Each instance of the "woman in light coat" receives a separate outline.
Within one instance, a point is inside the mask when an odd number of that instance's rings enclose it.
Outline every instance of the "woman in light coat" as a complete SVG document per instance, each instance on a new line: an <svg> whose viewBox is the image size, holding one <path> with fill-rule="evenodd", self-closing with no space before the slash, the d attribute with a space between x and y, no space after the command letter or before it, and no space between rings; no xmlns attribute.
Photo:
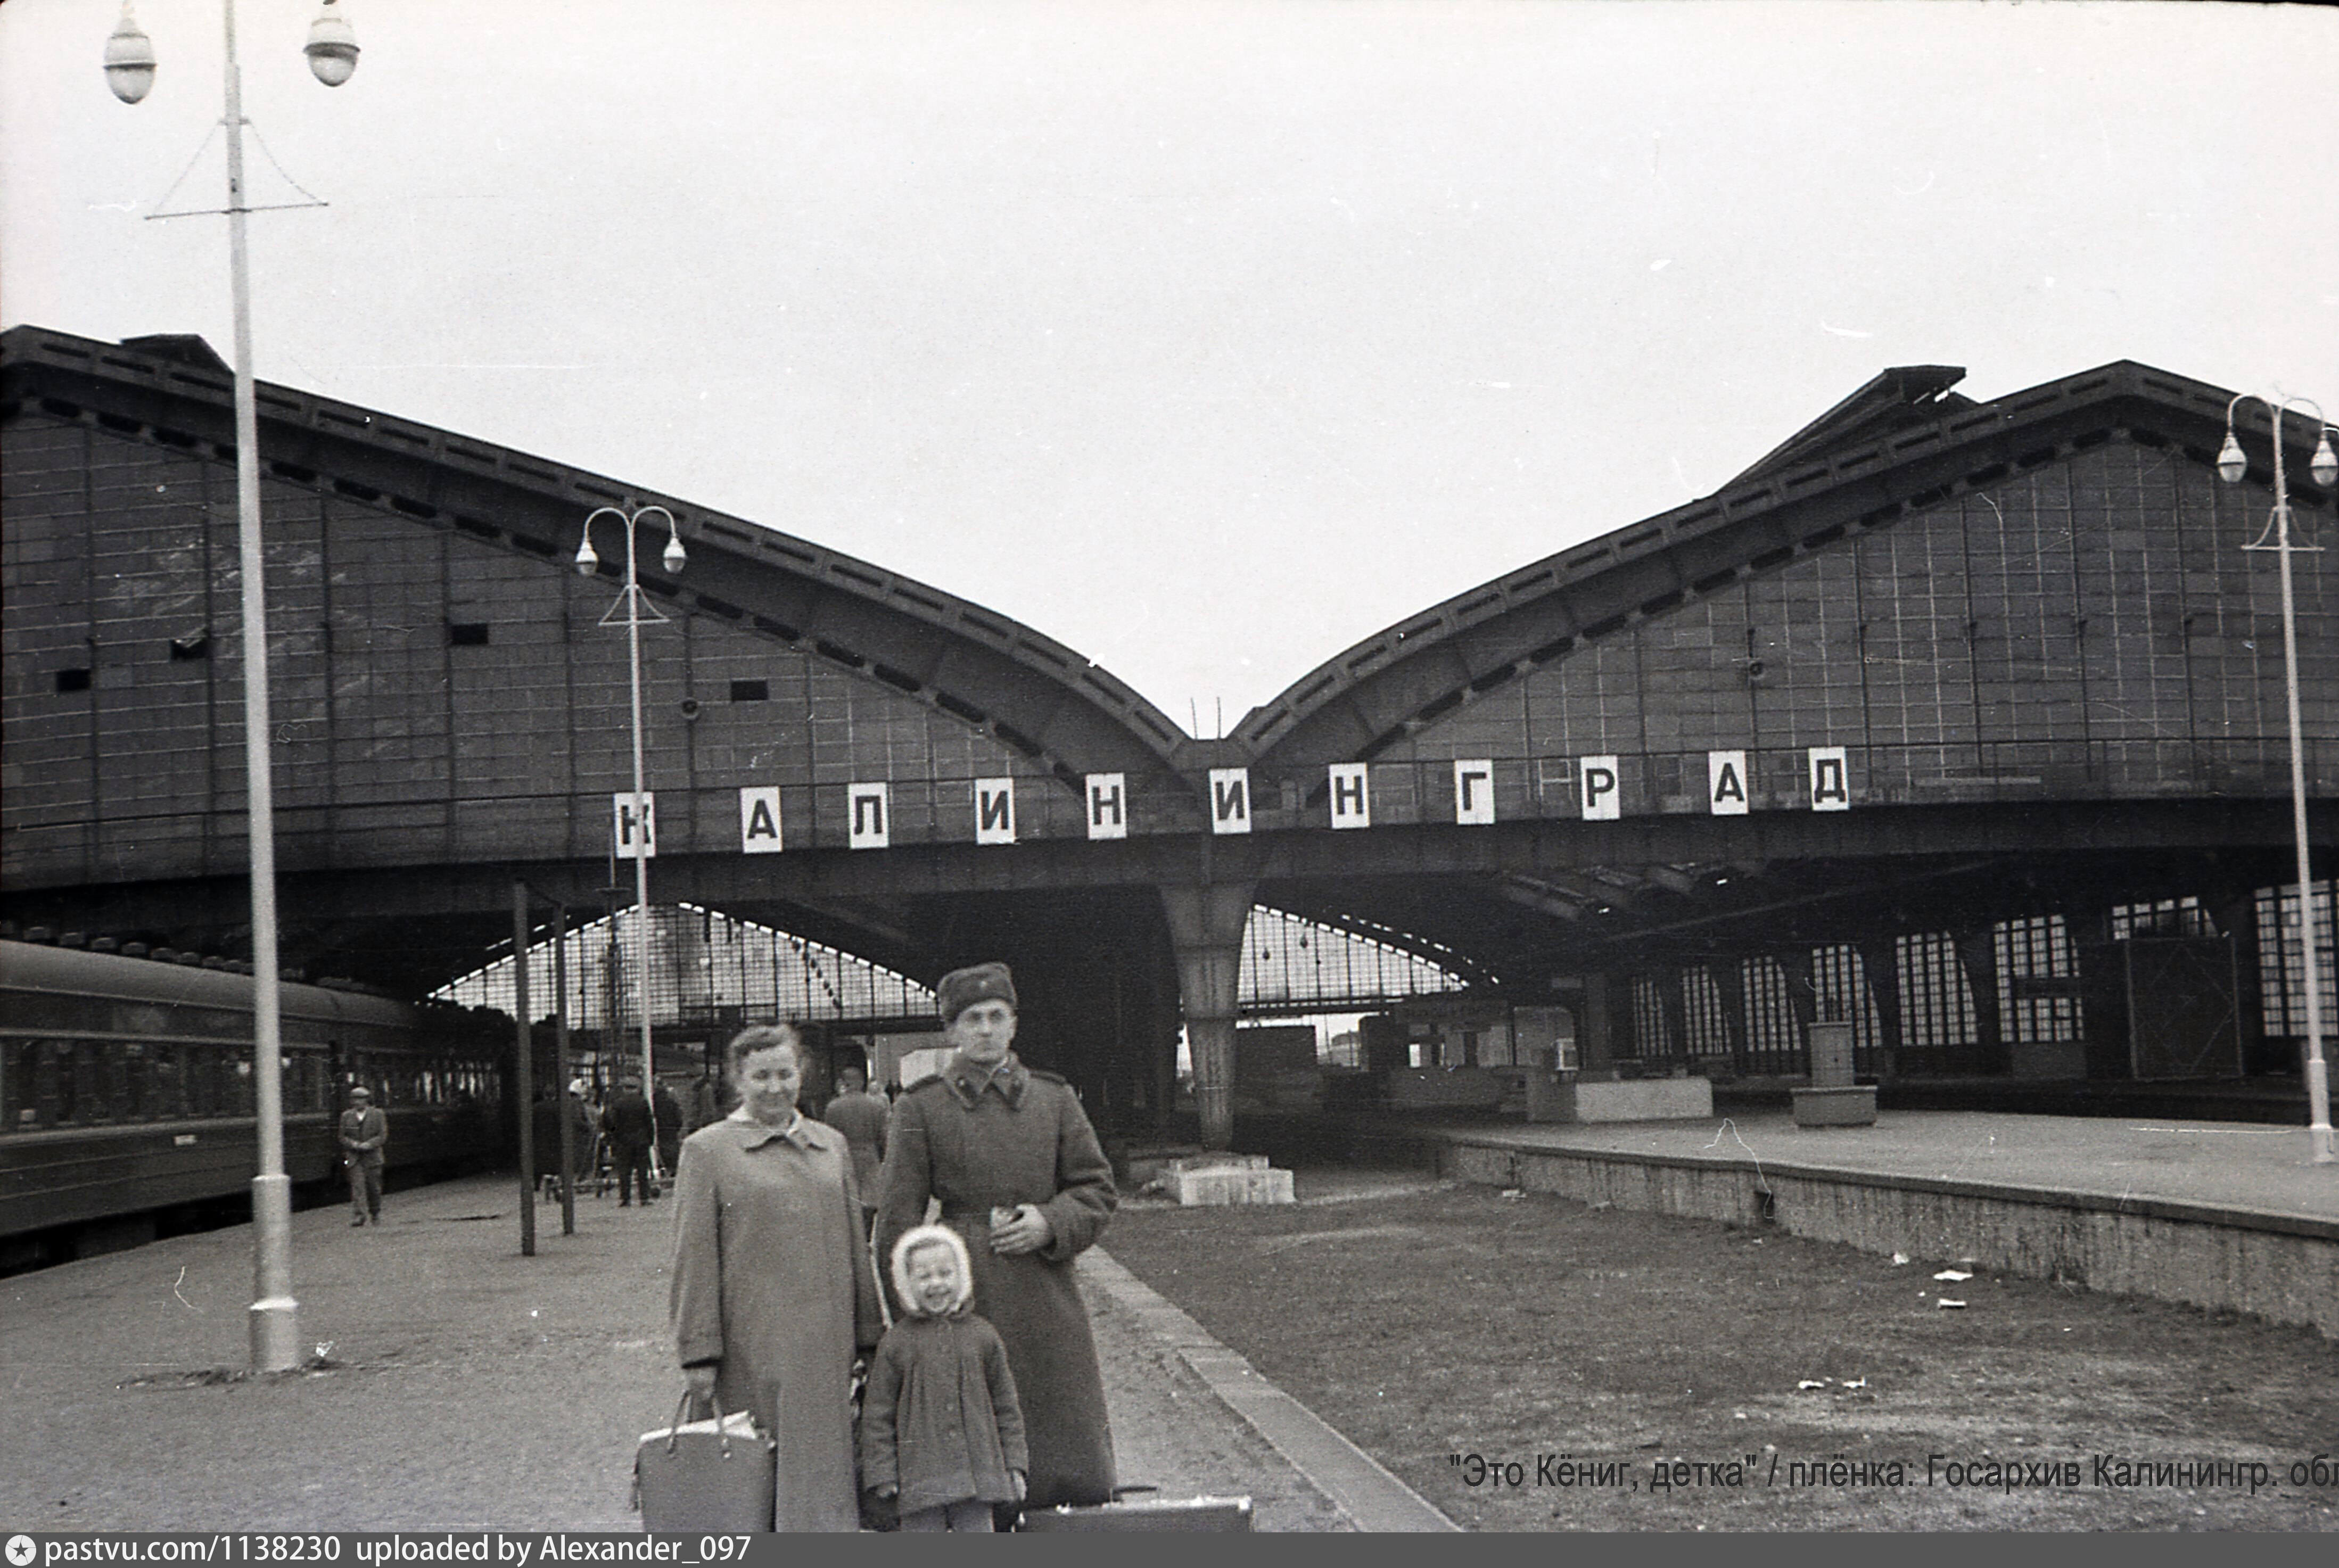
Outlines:
<svg viewBox="0 0 2339 1568"><path fill-rule="evenodd" d="M747 1410L778 1443L775 1530L854 1532L860 1525L849 1396L854 1363L879 1342L883 1327L849 1149L843 1135L796 1110L802 1079L801 1045L794 1029L785 1026L745 1030L730 1042L725 1060L742 1105L685 1140L676 1183L669 1313L688 1391L730 1412Z"/></svg>

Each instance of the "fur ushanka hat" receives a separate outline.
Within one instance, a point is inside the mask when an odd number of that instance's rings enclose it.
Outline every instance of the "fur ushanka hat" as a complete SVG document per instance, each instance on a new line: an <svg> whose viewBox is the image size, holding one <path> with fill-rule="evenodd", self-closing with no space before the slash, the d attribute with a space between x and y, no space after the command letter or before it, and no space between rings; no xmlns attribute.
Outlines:
<svg viewBox="0 0 2339 1568"><path fill-rule="evenodd" d="M1011 970L1005 963L993 962L960 969L944 975L937 984L936 992L939 1016L946 1029L962 1011L980 1001L996 1000L1004 1001L1012 1010L1018 1004Z"/></svg>
<svg viewBox="0 0 2339 1568"><path fill-rule="evenodd" d="M948 1246L957 1260L960 1292L944 1317L962 1309L971 1298L973 1287L971 1260L965 1243L957 1232L943 1225L921 1225L903 1233L894 1244L890 1261L890 1274L897 1296L908 1316L919 1317L928 1315L915 1297L909 1272L910 1254L923 1247L937 1245Z"/></svg>

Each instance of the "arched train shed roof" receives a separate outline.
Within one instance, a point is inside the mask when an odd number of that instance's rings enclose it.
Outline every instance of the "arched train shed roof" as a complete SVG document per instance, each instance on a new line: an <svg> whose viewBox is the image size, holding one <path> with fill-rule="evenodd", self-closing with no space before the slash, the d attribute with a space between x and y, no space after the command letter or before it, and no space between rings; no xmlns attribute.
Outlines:
<svg viewBox="0 0 2339 1568"><path fill-rule="evenodd" d="M2147 446L2171 448L2202 467L2213 467L2232 393L2133 361L2119 361L1980 404L1949 390L1965 373L1953 366L1890 368L1710 496L1545 557L1421 611L1347 648L1243 717L1233 737L1266 772L1291 776L1329 764L1368 760L1485 692L1655 617L1961 495L2060 460L2118 435ZM2315 431L2310 420L2287 421L2293 503L2328 512L2333 498L2305 478ZM2267 411L2253 399L2237 415L2255 453L2266 452Z"/></svg>
<svg viewBox="0 0 2339 1568"><path fill-rule="evenodd" d="M598 475L297 390L262 382L256 394L267 478L312 487L533 557L567 558L582 521L597 507L665 506L676 518L691 560L681 578L645 568L644 588L671 607L716 616L929 704L1035 760L1076 790L1084 773L1118 771L1170 781L1171 751L1187 737L1169 718L1112 675L1032 628L923 583L771 528ZM28 406L230 461L233 459L232 372L200 338L173 334L106 344L29 325L0 333L0 405Z"/></svg>

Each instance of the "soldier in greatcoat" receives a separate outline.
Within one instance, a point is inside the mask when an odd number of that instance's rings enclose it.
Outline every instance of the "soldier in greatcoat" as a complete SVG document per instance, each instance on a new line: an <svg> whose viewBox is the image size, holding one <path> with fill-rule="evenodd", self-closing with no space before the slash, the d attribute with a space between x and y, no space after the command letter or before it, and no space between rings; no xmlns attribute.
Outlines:
<svg viewBox="0 0 2339 1568"><path fill-rule="evenodd" d="M876 1255L888 1257L898 1237L924 1219L929 1198L941 1200L941 1221L965 1239L974 1269L973 1310L994 1326L1003 1342L1025 1418L1030 1456L1028 1506L1110 1502L1115 1484L1112 1448L1093 1336L1072 1267L1072 1258L1100 1238L1118 1201L1110 1166L1075 1094L1061 1077L1022 1065L1012 1051L1017 999L1007 965L991 963L952 971L937 987L939 1009L953 1055L940 1073L907 1090L893 1107L875 1226Z"/></svg>

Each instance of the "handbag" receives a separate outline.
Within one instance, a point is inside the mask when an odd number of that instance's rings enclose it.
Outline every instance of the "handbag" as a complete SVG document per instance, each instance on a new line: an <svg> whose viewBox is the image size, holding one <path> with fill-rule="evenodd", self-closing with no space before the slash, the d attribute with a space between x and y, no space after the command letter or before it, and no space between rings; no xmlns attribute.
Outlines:
<svg viewBox="0 0 2339 1568"><path fill-rule="evenodd" d="M684 1422L690 1396L686 1391L667 1428L643 1434L637 1449L633 1495L646 1532L771 1533L774 1525L775 1495L775 1441L757 1429L750 1414L724 1415L716 1403L713 1420Z"/></svg>

